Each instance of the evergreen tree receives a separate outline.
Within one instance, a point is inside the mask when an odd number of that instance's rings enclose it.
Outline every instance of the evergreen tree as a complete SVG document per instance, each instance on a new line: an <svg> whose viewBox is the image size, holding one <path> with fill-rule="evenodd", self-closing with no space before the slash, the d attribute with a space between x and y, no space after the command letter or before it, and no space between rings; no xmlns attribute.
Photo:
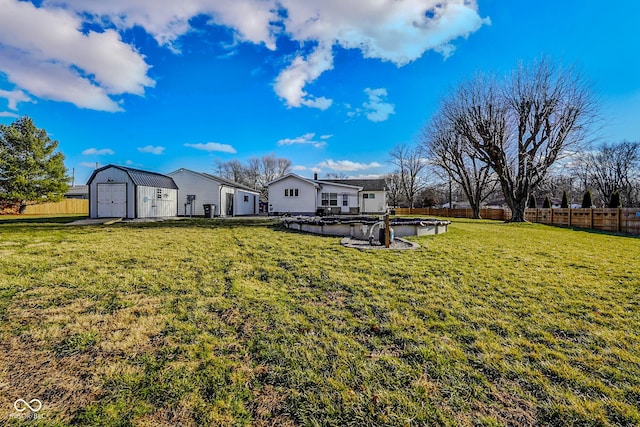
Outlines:
<svg viewBox="0 0 640 427"><path fill-rule="evenodd" d="M45 130L36 128L31 118L25 116L8 125L0 125L0 199L20 204L20 212L24 212L28 201L55 201L61 199L68 188L68 179L64 162L64 155L56 150L59 143L50 139Z"/></svg>
<svg viewBox="0 0 640 427"><path fill-rule="evenodd" d="M561 204L561 208L565 209L569 207L567 191L563 191L562 199Z"/></svg>
<svg viewBox="0 0 640 427"><path fill-rule="evenodd" d="M608 207L611 208L617 208L621 207L621 203L620 194L618 190L617 190L613 192L612 191Z"/></svg>
<svg viewBox="0 0 640 427"><path fill-rule="evenodd" d="M587 190L584 195L583 197L582 206L580 207L585 208L591 208L593 204L592 199L591 191L589 190Z"/></svg>
<svg viewBox="0 0 640 427"><path fill-rule="evenodd" d="M537 208L537 202L534 194L532 193L531 193L528 200L528 205L527 203L528 208L534 209Z"/></svg>
<svg viewBox="0 0 640 427"><path fill-rule="evenodd" d="M552 204L549 196L547 195L543 203L543 208L547 209L552 207Z"/></svg>

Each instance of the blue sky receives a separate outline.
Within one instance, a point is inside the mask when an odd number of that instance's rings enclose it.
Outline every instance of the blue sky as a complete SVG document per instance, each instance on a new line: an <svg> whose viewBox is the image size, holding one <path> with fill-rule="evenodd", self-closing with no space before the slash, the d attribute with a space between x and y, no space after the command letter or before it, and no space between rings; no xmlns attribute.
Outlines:
<svg viewBox="0 0 640 427"><path fill-rule="evenodd" d="M397 144L412 143L447 89L478 71L509 72L519 61L530 62L544 54L564 64L578 65L602 102L602 141L640 140L640 27L635 23L640 15L640 1L624 0L606 4L589 0L401 0L326 0L322 1L282 0L52 0L34 1L0 0L0 123L10 124L17 117L27 115L59 142L69 170L75 169L76 183L84 183L96 165L113 163L166 173L181 167L215 173L215 162L272 154L290 159L300 175L340 173L352 176L374 176L390 171L387 152Z"/></svg>

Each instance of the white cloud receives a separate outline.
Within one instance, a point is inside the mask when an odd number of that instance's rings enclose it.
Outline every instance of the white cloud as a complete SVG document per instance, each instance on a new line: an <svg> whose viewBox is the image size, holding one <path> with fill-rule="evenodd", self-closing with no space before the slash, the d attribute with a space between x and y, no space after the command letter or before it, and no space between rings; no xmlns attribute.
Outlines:
<svg viewBox="0 0 640 427"><path fill-rule="evenodd" d="M17 118L21 117L19 115L12 112L8 112L4 111L6 112L0 112L0 117L8 117Z"/></svg>
<svg viewBox="0 0 640 427"><path fill-rule="evenodd" d="M387 90L383 88L374 89L366 88L365 92L369 97L368 101L363 104L363 106L366 111L366 116L370 121L379 122L387 120L390 114L395 114L394 105L386 102L384 102L387 95Z"/></svg>
<svg viewBox="0 0 640 427"><path fill-rule="evenodd" d="M274 87L277 94L286 101L287 105L291 107L300 107L301 105L326 110L331 106L333 101L324 97L315 97L307 93L304 88L307 84L316 80L322 73L333 68L333 54L330 47L323 46L319 47L305 59L301 56L296 57L292 63L284 70L280 73L275 82Z"/></svg>
<svg viewBox="0 0 640 427"><path fill-rule="evenodd" d="M90 31L82 32L83 22L77 14L59 8L36 7L32 3L14 0L0 0L0 38L2 45L0 52L0 70L7 75L8 80L34 96L53 100L70 102L79 107L108 111L121 111L122 107L112 96L128 93L142 96L146 87L153 86L155 82L147 76L149 66L135 48L122 41L116 30L108 29L101 32Z"/></svg>
<svg viewBox="0 0 640 427"><path fill-rule="evenodd" d="M116 153L111 149L107 148L103 149L90 148L83 151L82 152L83 155L112 155Z"/></svg>
<svg viewBox="0 0 640 427"><path fill-rule="evenodd" d="M322 135L321 134L320 139L325 140L329 139L333 137L333 134L325 134L327 135Z"/></svg>
<svg viewBox="0 0 640 427"><path fill-rule="evenodd" d="M329 159L318 164L317 167L324 168L336 171L344 172L348 172L364 170L383 166L377 162L372 162L367 164L363 163L355 162L348 160L342 160L336 161Z"/></svg>
<svg viewBox="0 0 640 427"><path fill-rule="evenodd" d="M307 169L307 167L300 165L295 165L297 166L293 166L292 169L294 171L306 171Z"/></svg>
<svg viewBox="0 0 640 427"><path fill-rule="evenodd" d="M8 100L8 108L15 111L17 108L18 103L23 102L33 102L35 101L31 98L21 90L6 91L0 89L0 98L4 98Z"/></svg>
<svg viewBox="0 0 640 427"><path fill-rule="evenodd" d="M434 50L442 53L445 57L451 55L454 49L452 41L460 37L466 37L488 22L479 17L476 0L415 0L375 2L368 0L356 0L352 1L334 0L317 1L281 0L281 5L288 12L284 23L287 33L294 40L301 42L317 42L319 47L305 60L299 55L290 66L282 72L276 81L276 92L289 106L314 105L315 98L305 92L304 87L318 78L320 74L332 68L332 49L336 44L346 49L359 49L366 58L374 58L392 62L398 66L402 66L421 57L425 51Z"/></svg>
<svg viewBox="0 0 640 427"><path fill-rule="evenodd" d="M316 148L322 148L326 146L326 140L332 136L330 135L325 135L321 137L322 141L318 141L314 140L315 133L307 133L307 134L294 138L288 138L277 141L279 146L288 145L295 145L300 144L307 145L311 145Z"/></svg>
<svg viewBox="0 0 640 427"><path fill-rule="evenodd" d="M209 142L207 143L194 143L196 144L189 143L185 143L184 146L193 148L199 150L210 152L220 152L234 154L238 152L233 146L226 144L222 144L214 142Z"/></svg>
<svg viewBox="0 0 640 427"><path fill-rule="evenodd" d="M120 31L138 26L143 28L159 42L175 50L179 48L179 38L191 30L190 19L196 16L209 16L211 23L228 27L232 30L236 41L262 44L272 50L276 49L276 38L285 36L302 46L291 63L281 71L274 83L274 91L291 107L307 106L324 110L331 106L333 100L309 93L307 86L333 67L333 49L337 46L346 49L357 49L366 57L390 62L402 66L421 57L426 51L434 50L446 57L454 52L453 41L461 37L465 38L490 21L478 15L477 0L405 0L401 1L341 0L183 0L45 0L42 8L37 9L31 3L14 0L0 0L4 19L15 23L1 35L0 40L15 33L15 25L34 22L26 30L21 28L18 32L33 35L12 44L16 49L28 52L29 58L37 65L46 60L71 73L62 80L66 87L71 86L71 77L78 79L77 84L94 91L90 99L84 99L77 93L63 98L64 91L53 91L50 79L45 79L47 90L34 91L35 83L28 87L18 82L19 72L11 68L11 81L33 94L54 99L71 98L76 105L115 111L121 108L108 96L117 93L140 93L154 82L146 76L148 66L132 47L122 43L113 30L83 35L77 31L80 16L97 24L113 25ZM40 14L47 17L36 23L36 19L18 20L13 9L23 10L27 19ZM41 59L39 52L50 52L51 58ZM8 73L9 67L0 60L0 69ZM5 6L11 6L11 13L5 13ZM77 74L76 67L84 70L84 74ZM95 73L94 81L85 77ZM68 39L72 44L59 43ZM98 65L91 66L94 58Z"/></svg>
<svg viewBox="0 0 640 427"><path fill-rule="evenodd" d="M96 169L98 166L99 165L95 162L82 162L81 161L80 166L89 168L94 169Z"/></svg>
<svg viewBox="0 0 640 427"><path fill-rule="evenodd" d="M236 40L266 45L271 50L275 50L275 33L278 29L272 25L279 20L277 14L277 5L275 0L163 0L46 0L45 5L61 7L78 12L90 13L96 22L109 21L122 30L138 26L143 28L161 44L177 49L172 43L191 30L189 21L194 17L202 15L211 17L210 23L229 27L234 30Z"/></svg>
<svg viewBox="0 0 640 427"><path fill-rule="evenodd" d="M144 153L150 153L156 155L160 155L164 153L165 147L159 146L147 145L143 147L138 147L137 151Z"/></svg>

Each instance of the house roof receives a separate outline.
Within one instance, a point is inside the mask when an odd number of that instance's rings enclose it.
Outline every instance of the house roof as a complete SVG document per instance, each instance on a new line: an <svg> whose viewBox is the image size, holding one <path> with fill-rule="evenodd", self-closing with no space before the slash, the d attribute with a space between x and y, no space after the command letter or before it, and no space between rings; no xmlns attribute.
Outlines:
<svg viewBox="0 0 640 427"><path fill-rule="evenodd" d="M174 189L179 189L172 178L168 176L153 172L109 164L101 168L94 170L86 185L90 185L97 173L110 168L118 169L124 171L130 178L135 185Z"/></svg>
<svg viewBox="0 0 640 427"><path fill-rule="evenodd" d="M65 196L77 196L88 195L89 191L87 185L75 185L71 187L69 187L69 189L65 194Z"/></svg>
<svg viewBox="0 0 640 427"><path fill-rule="evenodd" d="M384 191L386 187L385 179L379 178L381 179L323 179L318 182L328 182L347 185L361 187L363 191Z"/></svg>
<svg viewBox="0 0 640 427"><path fill-rule="evenodd" d="M243 190L255 193L259 193L258 190L237 182L229 180L213 175L206 173L202 174L206 176L219 182L224 185Z"/></svg>
<svg viewBox="0 0 640 427"><path fill-rule="evenodd" d="M208 180L214 181L227 186L240 189L258 194L258 190L254 189L250 187L233 181L222 178L211 174L198 172L183 168L177 170L169 173L168 175L171 176L179 172L187 172L192 174L197 175Z"/></svg>
<svg viewBox="0 0 640 427"><path fill-rule="evenodd" d="M275 183L285 179L291 177L301 180L315 186L316 187L320 187L320 184L316 181L302 177L296 174L292 173L287 173L289 174L284 175L269 182L267 185L268 186Z"/></svg>
<svg viewBox="0 0 640 427"><path fill-rule="evenodd" d="M278 182L287 178L292 177L308 183L315 186L317 188L321 188L323 184L329 184L343 187L347 187L357 189L360 191L363 190L363 186L360 185L360 181L367 181L365 180L319 180L309 179L305 178L293 173L288 173L268 183L267 186Z"/></svg>

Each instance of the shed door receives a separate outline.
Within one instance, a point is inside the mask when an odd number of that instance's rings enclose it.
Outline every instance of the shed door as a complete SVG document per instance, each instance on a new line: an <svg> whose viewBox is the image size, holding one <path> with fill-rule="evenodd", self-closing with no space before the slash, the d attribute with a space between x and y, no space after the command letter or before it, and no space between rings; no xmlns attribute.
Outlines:
<svg viewBox="0 0 640 427"><path fill-rule="evenodd" d="M98 189L98 217L127 217L126 188L126 183L110 184L99 184L97 185Z"/></svg>

